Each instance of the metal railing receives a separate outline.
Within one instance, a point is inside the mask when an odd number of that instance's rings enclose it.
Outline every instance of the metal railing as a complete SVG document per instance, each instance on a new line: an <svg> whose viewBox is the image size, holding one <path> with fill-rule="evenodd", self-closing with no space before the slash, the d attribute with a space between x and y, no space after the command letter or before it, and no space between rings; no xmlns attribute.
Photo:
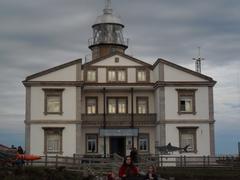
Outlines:
<svg viewBox="0 0 240 180"><path fill-rule="evenodd" d="M131 125L131 114L106 114L106 126L127 126ZM151 126L155 126L156 122L156 114L134 114L133 117L134 125L141 126L147 126L145 125ZM87 114L82 114L83 127L84 126L102 126L103 124L104 115L102 114L89 115Z"/></svg>

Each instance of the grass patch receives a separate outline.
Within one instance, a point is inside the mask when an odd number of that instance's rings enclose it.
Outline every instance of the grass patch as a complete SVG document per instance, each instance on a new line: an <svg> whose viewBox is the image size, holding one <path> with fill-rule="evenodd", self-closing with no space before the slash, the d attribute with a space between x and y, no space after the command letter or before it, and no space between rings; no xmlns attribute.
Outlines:
<svg viewBox="0 0 240 180"><path fill-rule="evenodd" d="M175 177L175 180L220 180L240 180L240 168L174 168L167 167L163 168L159 168L158 171L159 175L164 178Z"/></svg>

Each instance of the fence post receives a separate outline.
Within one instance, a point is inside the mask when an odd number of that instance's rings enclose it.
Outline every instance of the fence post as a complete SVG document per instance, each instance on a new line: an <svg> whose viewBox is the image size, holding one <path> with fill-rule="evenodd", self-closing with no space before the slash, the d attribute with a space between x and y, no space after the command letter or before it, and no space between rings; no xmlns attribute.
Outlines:
<svg viewBox="0 0 240 180"><path fill-rule="evenodd" d="M204 154L203 159L203 167L205 167L205 163L206 159Z"/></svg>
<svg viewBox="0 0 240 180"><path fill-rule="evenodd" d="M207 164L209 168L210 166L210 156L208 154L207 159Z"/></svg>
<svg viewBox="0 0 240 180"><path fill-rule="evenodd" d="M160 158L161 167L163 167L163 157L161 155Z"/></svg>
<svg viewBox="0 0 240 180"><path fill-rule="evenodd" d="M183 167L182 158L182 154L180 157L180 167L182 168Z"/></svg>
<svg viewBox="0 0 240 180"><path fill-rule="evenodd" d="M56 165L55 163L57 169L58 165L58 155L56 155Z"/></svg>
<svg viewBox="0 0 240 180"><path fill-rule="evenodd" d="M73 165L75 168L76 161L76 157L74 153L73 155Z"/></svg>
<svg viewBox="0 0 240 180"><path fill-rule="evenodd" d="M48 158L46 153L45 158L45 167L47 167L47 164Z"/></svg>
<svg viewBox="0 0 240 180"><path fill-rule="evenodd" d="M184 154L184 167L186 167L186 156Z"/></svg>

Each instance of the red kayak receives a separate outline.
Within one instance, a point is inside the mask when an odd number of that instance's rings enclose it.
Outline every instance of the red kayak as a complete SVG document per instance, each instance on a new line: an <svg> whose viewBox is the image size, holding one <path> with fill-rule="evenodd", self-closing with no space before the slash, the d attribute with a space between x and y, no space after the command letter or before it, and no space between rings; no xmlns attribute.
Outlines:
<svg viewBox="0 0 240 180"><path fill-rule="evenodd" d="M17 154L16 157L17 159L26 160L37 160L41 159L41 157L37 155L25 154Z"/></svg>

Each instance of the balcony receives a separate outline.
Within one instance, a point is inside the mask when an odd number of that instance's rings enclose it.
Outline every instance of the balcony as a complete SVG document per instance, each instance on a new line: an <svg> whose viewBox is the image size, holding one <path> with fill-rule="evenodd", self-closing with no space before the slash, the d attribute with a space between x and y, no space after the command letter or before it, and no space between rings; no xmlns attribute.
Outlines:
<svg viewBox="0 0 240 180"><path fill-rule="evenodd" d="M106 114L106 127L130 127L131 125L131 114ZM135 114L133 115L134 127L136 127L155 126L156 122L156 114ZM82 114L82 125L85 126L103 127L104 117L104 115L102 114L89 115L87 114Z"/></svg>

